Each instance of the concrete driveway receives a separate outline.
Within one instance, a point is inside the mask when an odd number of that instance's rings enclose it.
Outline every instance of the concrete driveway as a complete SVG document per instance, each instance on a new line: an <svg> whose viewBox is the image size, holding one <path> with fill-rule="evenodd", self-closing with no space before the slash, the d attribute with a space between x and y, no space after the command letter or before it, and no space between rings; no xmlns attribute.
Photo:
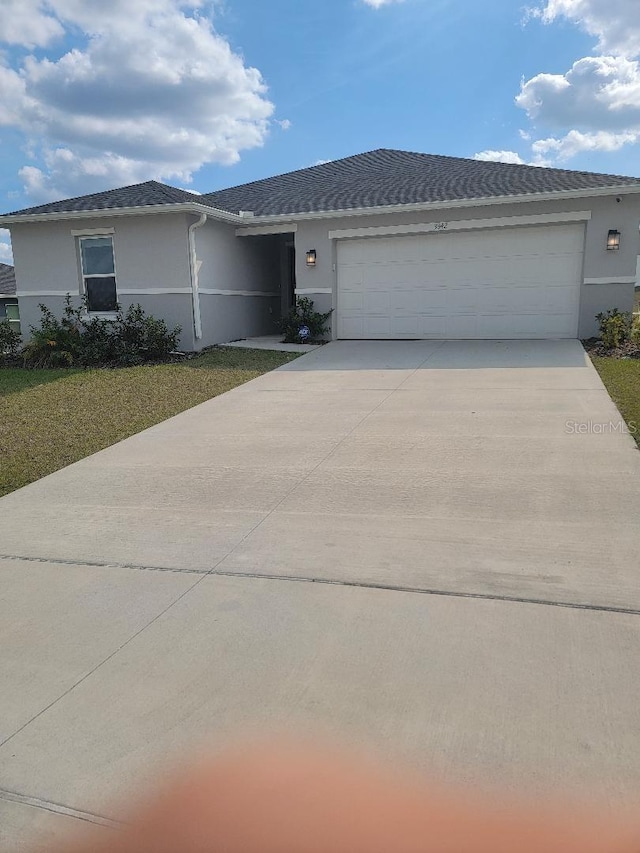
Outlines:
<svg viewBox="0 0 640 853"><path fill-rule="evenodd" d="M337 342L0 500L0 842L20 848L39 829L48 841L79 821L118 816L112 803L153 772L154 762L179 755L205 739L217 746L239 731L326 731L439 775L538 793L584 794L607 806L640 797L640 682L635 676L640 649L640 455L579 342Z"/></svg>

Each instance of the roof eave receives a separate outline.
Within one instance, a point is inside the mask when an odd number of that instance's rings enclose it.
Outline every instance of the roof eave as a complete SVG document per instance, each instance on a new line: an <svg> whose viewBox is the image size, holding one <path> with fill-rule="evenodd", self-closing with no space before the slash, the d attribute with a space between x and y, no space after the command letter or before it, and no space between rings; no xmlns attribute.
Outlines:
<svg viewBox="0 0 640 853"><path fill-rule="evenodd" d="M233 213L197 203L186 202L180 203L138 206L130 207L86 210L80 211L59 211L47 213L40 213L10 214L0 217L0 227L15 224L69 220L76 220L154 214L191 213L199 215L205 213L212 218L236 224L240 222L246 222L247 218Z"/></svg>
<svg viewBox="0 0 640 853"><path fill-rule="evenodd" d="M416 212L545 201L580 199L610 195L627 195L640 193L640 185L624 184L578 190L571 190L439 201L327 210L309 212L246 216L192 202L77 211L61 211L48 213L14 214L0 216L0 227L16 224L68 220L76 220L139 215L181 213L206 214L214 219L235 224L257 225L305 220L370 215L399 212Z"/></svg>
<svg viewBox="0 0 640 853"><path fill-rule="evenodd" d="M531 193L516 195L494 196L444 201L389 205L295 213L264 215L255 215L248 224L245 219L246 226L314 219L382 214L384 213L434 211L448 209L476 207L498 204L513 204L540 201L549 201L579 199L612 195L640 194L640 184L637 185L614 185L589 189Z"/></svg>

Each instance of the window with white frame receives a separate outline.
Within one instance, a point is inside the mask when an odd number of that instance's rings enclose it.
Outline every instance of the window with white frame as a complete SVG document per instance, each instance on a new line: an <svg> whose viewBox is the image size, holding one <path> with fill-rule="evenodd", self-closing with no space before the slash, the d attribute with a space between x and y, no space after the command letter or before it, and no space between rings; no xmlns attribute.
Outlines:
<svg viewBox="0 0 640 853"><path fill-rule="evenodd" d="M12 328L13 328L19 333L21 332L20 323L19 307L17 301L6 301L0 300L0 320L7 320Z"/></svg>
<svg viewBox="0 0 640 853"><path fill-rule="evenodd" d="M92 312L115 312L117 308L117 298L113 240L112 236L88 236L79 238L84 291L87 301L87 311Z"/></svg>

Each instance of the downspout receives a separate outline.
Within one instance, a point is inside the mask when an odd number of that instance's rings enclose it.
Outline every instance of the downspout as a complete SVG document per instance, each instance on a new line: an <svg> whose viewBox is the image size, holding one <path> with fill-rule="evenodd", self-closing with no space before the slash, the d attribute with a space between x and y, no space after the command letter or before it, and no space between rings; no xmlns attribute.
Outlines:
<svg viewBox="0 0 640 853"><path fill-rule="evenodd" d="M198 285L198 272L196 248L195 231L204 225L207 220L207 213L202 213L199 220L190 225L188 229L189 250L190 260L190 274L192 295L193 317L193 321L195 340L197 341L202 338L202 326L199 294Z"/></svg>

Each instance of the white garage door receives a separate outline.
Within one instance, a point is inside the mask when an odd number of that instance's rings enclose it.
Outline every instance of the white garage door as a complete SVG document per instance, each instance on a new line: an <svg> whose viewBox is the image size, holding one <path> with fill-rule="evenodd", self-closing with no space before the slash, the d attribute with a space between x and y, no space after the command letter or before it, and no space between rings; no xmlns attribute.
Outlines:
<svg viewBox="0 0 640 853"><path fill-rule="evenodd" d="M338 337L345 339L445 338L456 339L573 338L577 336L579 299L584 247L584 227L580 224L469 231L347 240L338 242Z"/></svg>

